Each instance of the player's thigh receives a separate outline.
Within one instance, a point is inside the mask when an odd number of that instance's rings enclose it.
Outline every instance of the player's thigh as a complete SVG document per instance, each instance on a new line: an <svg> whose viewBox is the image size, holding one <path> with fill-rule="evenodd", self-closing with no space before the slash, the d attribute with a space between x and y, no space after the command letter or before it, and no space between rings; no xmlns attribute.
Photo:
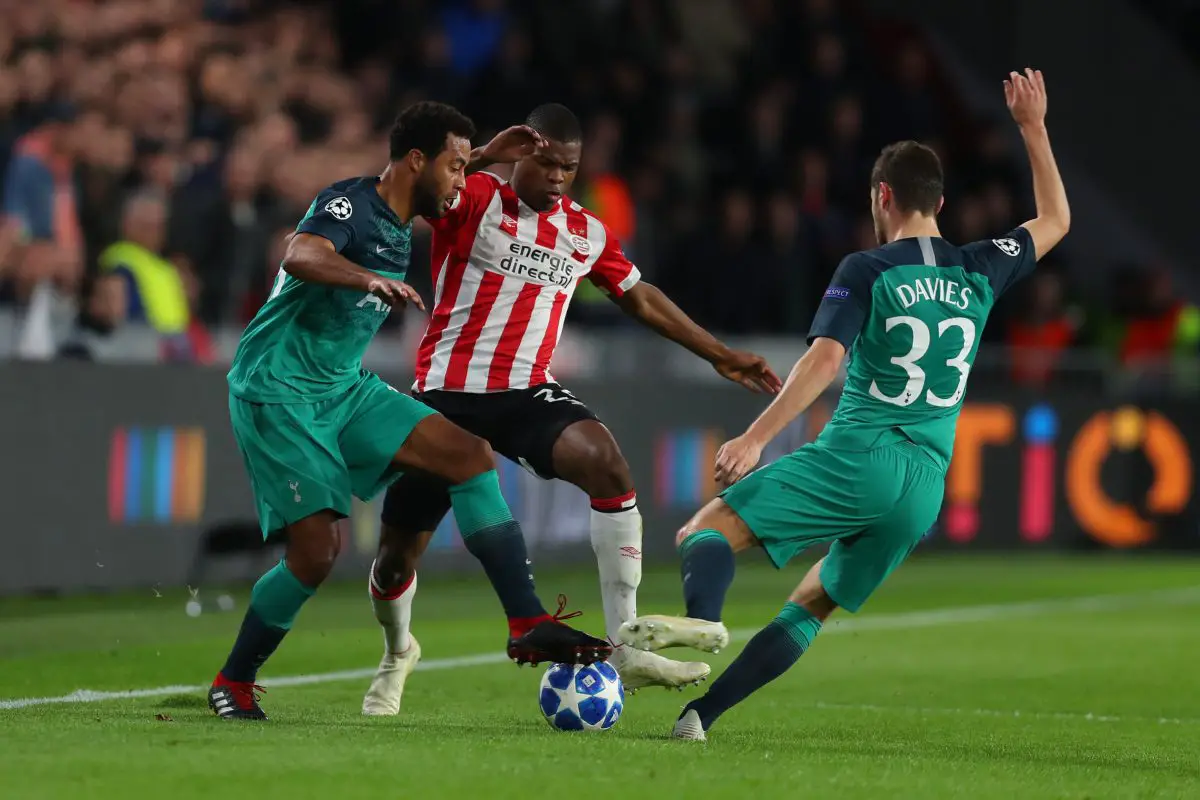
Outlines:
<svg viewBox="0 0 1200 800"><path fill-rule="evenodd" d="M878 516L878 501L867 501L866 497L871 491L859 473L857 454L830 450L815 444L810 444L772 463L754 471L721 493L720 497L746 525L762 545L775 565L781 567L807 548L858 533Z"/></svg>
<svg viewBox="0 0 1200 800"><path fill-rule="evenodd" d="M580 422L592 421L602 428L596 415L568 390L555 382L527 389L510 392L503 407L490 425L487 437L496 451L538 476L547 479L560 478L577 484L582 478L569 469L566 474L556 468L556 447L566 430ZM608 440L577 443L580 448L602 448L606 456L610 456L613 449L619 457L619 450L607 429L602 429Z"/></svg>
<svg viewBox="0 0 1200 800"><path fill-rule="evenodd" d="M451 507L448 482L438 477L414 470L409 470L400 475L387 489L380 520L386 530L394 531L397 536L404 537L435 530Z"/></svg>
<svg viewBox="0 0 1200 800"><path fill-rule="evenodd" d="M324 404L257 404L231 396L229 402L232 429L249 475L264 536L328 508L340 516L349 515L351 490L349 473L339 451L336 430L322 421Z"/></svg>
<svg viewBox="0 0 1200 800"><path fill-rule="evenodd" d="M865 470L880 482L890 479L896 487L895 497L889 508L860 533L834 542L821 567L820 578L823 588L838 605L852 612L857 611L890 574L905 561L937 518L943 499L944 475L939 471L898 454L893 447L872 453L872 461Z"/></svg>
<svg viewBox="0 0 1200 800"><path fill-rule="evenodd" d="M434 410L392 387L377 376L369 375L359 382L345 408L338 442L342 455L349 469L352 493L365 500L371 499L397 478L400 472L392 466L394 458L421 421L435 414Z"/></svg>

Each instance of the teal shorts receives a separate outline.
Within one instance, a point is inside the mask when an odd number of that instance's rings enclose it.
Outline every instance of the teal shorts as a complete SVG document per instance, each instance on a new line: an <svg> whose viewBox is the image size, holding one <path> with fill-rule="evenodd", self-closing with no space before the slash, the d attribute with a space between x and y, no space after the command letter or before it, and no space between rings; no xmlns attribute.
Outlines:
<svg viewBox="0 0 1200 800"><path fill-rule="evenodd" d="M263 536L328 508L343 518L351 513L352 495L368 501L401 475L391 462L418 422L436 412L406 394L400 393L374 374L366 373L346 393L313 403L261 404L230 396L229 403L232 428L250 478Z"/></svg>
<svg viewBox="0 0 1200 800"><path fill-rule="evenodd" d="M856 612L892 571L903 562L934 523L942 505L945 476L914 444L891 444L866 451L835 450L819 444L809 444L771 464L754 471L720 495L749 527L779 569L806 548L823 543L832 543L819 575L826 591L839 606Z"/></svg>

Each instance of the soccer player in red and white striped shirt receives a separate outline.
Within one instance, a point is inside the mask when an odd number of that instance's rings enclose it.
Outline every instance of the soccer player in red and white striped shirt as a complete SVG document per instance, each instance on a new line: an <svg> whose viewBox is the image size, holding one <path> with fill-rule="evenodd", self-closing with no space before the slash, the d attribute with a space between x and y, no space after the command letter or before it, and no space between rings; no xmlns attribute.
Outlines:
<svg viewBox="0 0 1200 800"><path fill-rule="evenodd" d="M472 155L472 166L478 170L507 157L516 162L511 182L480 171L470 176L449 213L432 222L434 298L430 323L418 351L414 396L542 478L567 480L589 494L592 508L591 540L598 561L607 633L614 642L622 623L636 616L635 594L641 578L642 525L630 469L611 433L581 401L556 382L549 369L574 289L585 278L601 288L628 314L710 362L720 375L756 391L777 393L782 383L760 356L728 348L696 324L657 289L644 281L602 221L566 196L580 163L582 133L576 116L563 105L547 104L533 110L524 128L515 128ZM390 488L384 505L382 538L369 583L376 615L385 631L385 656L362 706L365 714L398 714L404 681L420 651L408 631L418 561L449 506L448 486L430 475L406 474ZM628 648L618 648L611 659L629 690L651 685L680 686L702 680L710 672L707 664L678 662ZM511 636L519 636L539 619L509 619ZM525 148L494 147L523 135L529 137Z"/></svg>

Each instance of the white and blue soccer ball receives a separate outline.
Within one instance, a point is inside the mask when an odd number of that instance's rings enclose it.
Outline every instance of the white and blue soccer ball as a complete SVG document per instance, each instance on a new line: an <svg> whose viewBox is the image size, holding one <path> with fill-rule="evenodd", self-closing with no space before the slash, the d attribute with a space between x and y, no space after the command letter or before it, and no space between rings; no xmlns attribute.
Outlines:
<svg viewBox="0 0 1200 800"><path fill-rule="evenodd" d="M544 672L539 691L539 705L541 712L551 726L561 731L598 731L612 729L622 714L624 701L624 687L617 672L608 662L598 662L590 665L553 664Z"/></svg>

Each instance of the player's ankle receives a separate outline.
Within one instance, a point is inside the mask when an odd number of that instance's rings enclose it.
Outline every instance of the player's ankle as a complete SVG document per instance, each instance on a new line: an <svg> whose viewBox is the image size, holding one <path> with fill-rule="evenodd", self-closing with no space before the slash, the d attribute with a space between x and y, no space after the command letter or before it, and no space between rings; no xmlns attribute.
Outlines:
<svg viewBox="0 0 1200 800"><path fill-rule="evenodd" d="M539 624L546 621L553 621L553 617L547 612L537 616L516 618L512 617L508 619L510 634L511 638L517 638L523 635Z"/></svg>
<svg viewBox="0 0 1200 800"><path fill-rule="evenodd" d="M212 683L213 686L228 686L252 683L256 680L256 676L240 676L237 679L229 677L224 670L218 672Z"/></svg>

